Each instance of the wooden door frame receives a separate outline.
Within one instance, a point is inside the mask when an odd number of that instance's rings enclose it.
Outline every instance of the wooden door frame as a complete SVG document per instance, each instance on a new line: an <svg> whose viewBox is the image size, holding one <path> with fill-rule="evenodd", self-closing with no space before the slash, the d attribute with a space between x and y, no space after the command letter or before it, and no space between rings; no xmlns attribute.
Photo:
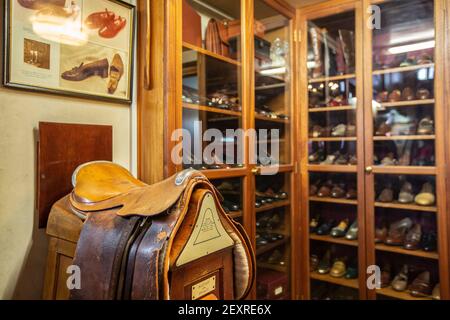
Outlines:
<svg viewBox="0 0 450 320"><path fill-rule="evenodd" d="M309 119L308 96L308 81L306 60L308 41L307 21L354 10L355 16L356 69L357 97L356 119L357 123L362 123L363 117L363 95L364 91L363 84L363 50L362 46L363 40L362 19L363 15L361 2L356 0L333 0L305 7L298 10L298 21L300 33L300 59L298 71L300 106L300 119ZM301 235L302 260L301 271L301 293L302 299L311 299L310 292L310 277L309 262L310 250L309 227L309 180L308 159L308 146L309 134L308 121L300 121L300 139L297 147L300 152L300 183L301 187L299 191L301 218L300 227L303 231ZM356 172L358 191L357 220L358 219L359 234L365 235L365 220L364 209L365 199L364 166L362 159L364 154L364 131L357 125L357 158L359 159ZM364 238L358 238L358 270L366 270L366 247ZM358 282L360 299L366 299L366 284L365 273L360 272Z"/></svg>

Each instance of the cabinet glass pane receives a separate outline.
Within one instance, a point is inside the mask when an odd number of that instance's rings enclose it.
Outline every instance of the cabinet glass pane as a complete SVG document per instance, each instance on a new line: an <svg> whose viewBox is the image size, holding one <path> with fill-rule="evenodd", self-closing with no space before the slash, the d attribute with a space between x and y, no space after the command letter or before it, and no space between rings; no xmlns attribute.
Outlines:
<svg viewBox="0 0 450 320"><path fill-rule="evenodd" d="M308 46L307 57L308 79L308 119L309 135L308 146L309 180L310 188L309 192L310 282L310 293L311 299L321 300L326 299L346 300L359 298L358 267L358 218L357 179L356 171L357 159L356 89L355 58L355 11L351 11L308 21Z"/></svg>
<svg viewBox="0 0 450 320"><path fill-rule="evenodd" d="M254 5L255 19L255 34L254 38L255 48L255 129L259 132L258 139L259 156L257 160L259 165L290 164L291 160L290 144L291 138L291 88L290 84L292 71L291 64L291 33L290 20L260 0L256 0ZM267 130L267 134L261 134L261 129Z"/></svg>
<svg viewBox="0 0 450 320"><path fill-rule="evenodd" d="M381 12L381 29L373 30L373 95L372 110L373 115L374 165L381 169L388 168L390 173L377 173L374 180L375 204L375 237L376 263L382 270L382 288L377 291L379 299L393 298L400 299L431 298L433 288L439 281L437 237L436 177L427 171L435 166L434 103L434 51L435 43L434 14L434 0L398 0L380 4Z"/></svg>
<svg viewBox="0 0 450 320"><path fill-rule="evenodd" d="M273 176L257 176L255 181L256 185L255 203L256 219L256 246L257 268L257 299L290 299L290 265L290 258L291 254L290 243L291 218L290 213L290 174L285 174L281 173Z"/></svg>
<svg viewBox="0 0 450 320"><path fill-rule="evenodd" d="M192 167L203 170L223 169L242 166L242 159L236 155L243 150L238 150L236 134L226 130L235 130L242 128L241 85L240 87L241 69L240 58L241 54L240 35L240 0L224 1L195 1L183 0L183 80L183 128L189 132L191 139L183 139L183 162L185 167ZM206 152L202 152L213 142L214 146ZM209 140L203 138L209 129Z"/></svg>
<svg viewBox="0 0 450 320"><path fill-rule="evenodd" d="M225 211L233 218L237 218L242 217L242 199L243 193L242 178L233 178L231 179L220 179L212 180L212 182L223 197L222 206Z"/></svg>

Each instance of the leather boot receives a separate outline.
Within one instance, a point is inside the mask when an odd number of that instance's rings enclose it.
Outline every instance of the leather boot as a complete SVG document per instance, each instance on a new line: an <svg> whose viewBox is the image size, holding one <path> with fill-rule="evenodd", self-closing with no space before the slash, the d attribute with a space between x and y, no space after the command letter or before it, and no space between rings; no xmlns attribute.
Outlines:
<svg viewBox="0 0 450 320"><path fill-rule="evenodd" d="M339 38L343 49L345 62L346 64L346 73L354 73L355 71L355 45L354 32L349 30L341 30L343 29L339 30Z"/></svg>
<svg viewBox="0 0 450 320"><path fill-rule="evenodd" d="M107 58L100 60L87 64L81 63L79 67L75 67L71 70L66 71L60 76L64 79L70 81L81 81L96 75L106 79L108 77L109 65Z"/></svg>
<svg viewBox="0 0 450 320"><path fill-rule="evenodd" d="M312 46L314 57L314 63L315 65L312 72L312 78L316 78L324 75L324 65L322 61L322 56L321 35L321 31L319 28L313 27L309 29L309 30L312 41Z"/></svg>
<svg viewBox="0 0 450 320"><path fill-rule="evenodd" d="M110 94L114 94L117 89L119 83L122 76L124 72L124 65L122 60L119 54L115 54L110 67L110 79L108 85L108 91Z"/></svg>

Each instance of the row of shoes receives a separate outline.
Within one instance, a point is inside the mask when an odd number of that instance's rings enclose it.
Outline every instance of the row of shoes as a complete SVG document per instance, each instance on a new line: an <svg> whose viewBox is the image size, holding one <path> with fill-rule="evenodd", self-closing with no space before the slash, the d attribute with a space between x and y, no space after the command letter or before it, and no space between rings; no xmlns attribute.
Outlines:
<svg viewBox="0 0 450 320"><path fill-rule="evenodd" d="M278 212L269 212L269 213L258 215L258 217L256 221L256 226L258 230L274 230L278 228L282 225L282 213Z"/></svg>
<svg viewBox="0 0 450 320"><path fill-rule="evenodd" d="M423 118L419 121L418 125L414 121L406 123L391 123L388 121L382 122L379 126L375 133L376 136L389 136L408 135L412 135L416 134L421 135L429 135L433 134L434 130L434 121L428 116Z"/></svg>
<svg viewBox="0 0 450 320"><path fill-rule="evenodd" d="M355 262L347 265L348 257L339 257L332 260L331 253L329 249L320 260L319 255L312 254L310 258L310 272L316 272L320 274L328 274L333 277L337 278L356 279L358 276L358 270Z"/></svg>
<svg viewBox="0 0 450 320"><path fill-rule="evenodd" d="M315 234L323 236L330 235L335 238L340 238L344 237L348 240L356 240L358 237L358 225L357 220L350 224L350 220L348 218L342 219L339 223L334 219L329 219L325 221L321 219L320 215L319 215L311 219L309 229L311 234Z"/></svg>
<svg viewBox="0 0 450 320"><path fill-rule="evenodd" d="M270 109L271 108L265 105L261 105L261 106L255 108L255 112L259 115L266 118L271 119L288 120L289 118L289 116L284 113L280 112L275 112Z"/></svg>
<svg viewBox="0 0 450 320"><path fill-rule="evenodd" d="M402 153L398 159L395 157L394 152L388 152L382 155L379 159L377 155L374 155L374 163L378 165L387 166L394 166L398 165L403 166L410 166L408 165L417 166L431 166L435 164L435 159L434 148L432 144L425 144L421 147L417 148L409 148ZM413 152L410 150L413 149Z"/></svg>
<svg viewBox="0 0 450 320"><path fill-rule="evenodd" d="M377 69L387 69L401 67L407 67L417 65L422 65L429 64L433 63L433 59L432 55L424 54L418 57L409 57L401 59L402 60L396 59L394 62L387 64L374 63L374 68Z"/></svg>
<svg viewBox="0 0 450 320"><path fill-rule="evenodd" d="M186 103L193 104L202 105L210 107L238 112L242 112L242 108L239 102L239 98L232 96L220 91L212 94L207 97L201 97L192 89L185 87L184 86L182 94L182 101Z"/></svg>
<svg viewBox="0 0 450 320"><path fill-rule="evenodd" d="M433 288L431 281L431 275L429 271L418 272L413 269L416 269L405 264L397 274L393 278L392 266L388 263L386 263L381 270L380 284L381 288L386 288L390 286L393 290L400 292L409 291L410 295L414 297L430 297L436 300L440 300L440 287L439 283L435 284Z"/></svg>
<svg viewBox="0 0 450 320"><path fill-rule="evenodd" d="M258 258L258 262L268 263L269 264L281 266L286 266L285 257L280 249L276 249L269 253L270 254L264 256L259 259Z"/></svg>
<svg viewBox="0 0 450 320"><path fill-rule="evenodd" d="M288 193L282 190L276 192L271 188L269 188L263 192L257 190L255 193L256 197L255 206L257 208L259 208L265 205L270 204L274 202L286 200L288 199Z"/></svg>
<svg viewBox="0 0 450 320"><path fill-rule="evenodd" d="M323 198L332 197L330 198L342 199L344 198L349 200L357 198L357 192L356 187L353 183L348 185L345 183L337 183L330 179L323 182L319 179L314 182L314 183L310 185L309 192L309 196L315 196Z"/></svg>
<svg viewBox="0 0 450 320"><path fill-rule="evenodd" d="M262 232L258 231L256 234L256 245L257 247L261 247L267 245L267 244L276 242L284 239L285 237L283 234L271 232Z"/></svg>
<svg viewBox="0 0 450 320"><path fill-rule="evenodd" d="M331 154L327 155L324 149L321 148L309 156L308 159L310 164L333 165L333 164L338 165L357 165L357 157L353 154L351 155L337 151Z"/></svg>
<svg viewBox="0 0 450 320"><path fill-rule="evenodd" d="M425 182L422 186L421 190L418 194L414 194L414 189L412 184L408 181L404 181L401 187L397 197L396 201L402 204L409 204L414 203L421 206L431 206L435 204L436 198L434 190L434 186L429 182ZM377 199L378 202L386 203L390 203L394 202L394 190L392 185L388 184L381 192L378 196Z"/></svg>
<svg viewBox="0 0 450 320"><path fill-rule="evenodd" d="M375 100L379 103L397 102L402 101L425 100L429 99L431 96L431 92L425 88L421 88L415 91L410 87L405 87L401 92L398 88L390 92L386 91L382 91L376 94Z"/></svg>
<svg viewBox="0 0 450 320"><path fill-rule="evenodd" d="M425 233L422 228L421 224L415 223L409 218L404 218L389 225L388 227L387 223L383 222L375 229L375 243L383 243L392 246L402 246L408 250L422 250L428 252L436 251L437 247L437 237L436 232L433 231Z"/></svg>
<svg viewBox="0 0 450 320"><path fill-rule="evenodd" d="M356 126L352 124L342 124L342 123L335 126L327 126L323 127L319 125L314 125L311 129L309 134L311 138L328 137L355 137L356 135Z"/></svg>
<svg viewBox="0 0 450 320"><path fill-rule="evenodd" d="M314 93L309 96L309 108L311 109L315 108L336 107L343 106L347 106L350 104L347 98L346 98L342 95L338 95L334 97L329 98L328 101L325 101L321 100L321 93L313 92Z"/></svg>

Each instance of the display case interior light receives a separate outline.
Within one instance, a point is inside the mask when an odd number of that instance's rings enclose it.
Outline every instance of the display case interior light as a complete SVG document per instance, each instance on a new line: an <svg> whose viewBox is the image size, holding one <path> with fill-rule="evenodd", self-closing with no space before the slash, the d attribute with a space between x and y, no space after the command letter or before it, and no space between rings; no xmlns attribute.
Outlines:
<svg viewBox="0 0 450 320"><path fill-rule="evenodd" d="M260 73L263 75L277 75L286 74L287 70L286 67L279 67L277 68L273 68L261 70Z"/></svg>
<svg viewBox="0 0 450 320"><path fill-rule="evenodd" d="M431 41L427 41L408 45L392 47L387 50L391 54L399 54L404 53L417 51L421 50L430 49L435 47L435 42L436 41L432 40Z"/></svg>

